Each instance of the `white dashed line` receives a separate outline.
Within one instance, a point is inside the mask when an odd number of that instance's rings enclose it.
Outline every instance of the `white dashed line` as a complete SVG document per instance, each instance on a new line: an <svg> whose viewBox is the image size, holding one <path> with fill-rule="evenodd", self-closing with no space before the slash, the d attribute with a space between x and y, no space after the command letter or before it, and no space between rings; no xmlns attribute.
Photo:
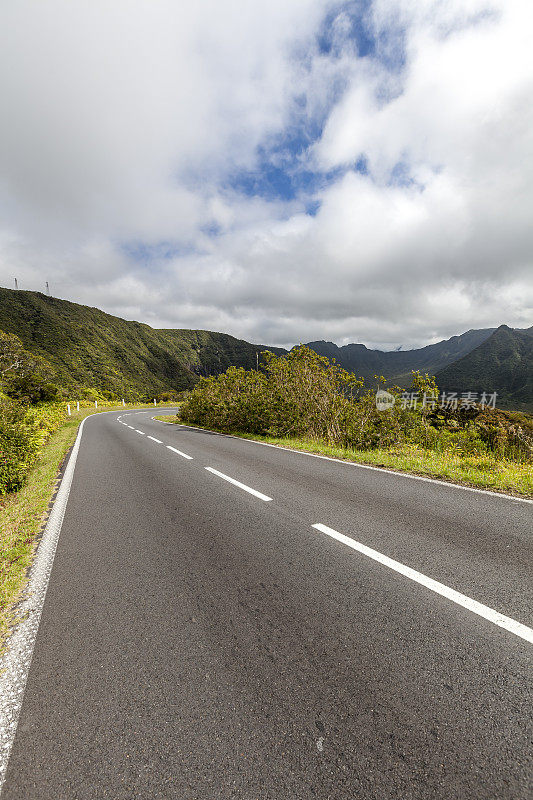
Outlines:
<svg viewBox="0 0 533 800"><path fill-rule="evenodd" d="M205 467L206 470L218 476L236 486L255 496L264 501L271 501L273 498L267 496L244 484L220 472L213 468L209 467Z"/></svg>
<svg viewBox="0 0 533 800"><path fill-rule="evenodd" d="M452 488L512 501L516 503L522 503L533 504L533 499L511 495L505 493L458 484L446 480L413 474L334 457L319 454L252 439L246 439L242 437L216 431L206 428L198 427L198 428L179 423L165 423L170 424L193 431L198 430L208 431L213 434L222 437L236 439L242 442L273 448L295 454L325 460L355 468L379 472L397 477L434 484L446 488Z"/></svg>
<svg viewBox="0 0 533 800"><path fill-rule="evenodd" d="M141 435L145 435L144 432L141 431L137 429L133 429L136 430L134 431Z"/></svg>
<svg viewBox="0 0 533 800"><path fill-rule="evenodd" d="M533 644L533 630L519 622L496 611L440 583L405 565L390 558L367 546L320 523L312 525L312 527L399 573L419 584L463 607L496 625Z"/></svg>
<svg viewBox="0 0 533 800"><path fill-rule="evenodd" d="M162 443L162 441L150 435L147 435L147 438L152 440L153 441L157 443Z"/></svg>
<svg viewBox="0 0 533 800"><path fill-rule="evenodd" d="M167 445L166 447L173 452L181 456L186 459L192 460L193 457L192 457L181 451L171 446Z"/></svg>

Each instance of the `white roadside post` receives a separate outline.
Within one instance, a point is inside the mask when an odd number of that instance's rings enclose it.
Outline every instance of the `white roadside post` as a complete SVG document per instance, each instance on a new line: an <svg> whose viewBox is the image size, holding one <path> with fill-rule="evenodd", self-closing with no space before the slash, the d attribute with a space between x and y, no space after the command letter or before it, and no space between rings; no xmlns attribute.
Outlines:
<svg viewBox="0 0 533 800"><path fill-rule="evenodd" d="M71 416L71 409L70 404L67 404L67 410L68 416Z"/></svg>
<svg viewBox="0 0 533 800"><path fill-rule="evenodd" d="M154 401L154 406L158 405L157 404L155 397L154 399L153 403Z"/></svg>
<svg viewBox="0 0 533 800"><path fill-rule="evenodd" d="M79 401L77 401L76 404L76 410L78 411L80 410Z"/></svg>
<svg viewBox="0 0 533 800"><path fill-rule="evenodd" d="M98 404L96 400L95 401L95 408L99 407L98 406Z"/></svg>
<svg viewBox="0 0 533 800"><path fill-rule="evenodd" d="M122 401L122 405L125 406L125 401L123 397Z"/></svg>

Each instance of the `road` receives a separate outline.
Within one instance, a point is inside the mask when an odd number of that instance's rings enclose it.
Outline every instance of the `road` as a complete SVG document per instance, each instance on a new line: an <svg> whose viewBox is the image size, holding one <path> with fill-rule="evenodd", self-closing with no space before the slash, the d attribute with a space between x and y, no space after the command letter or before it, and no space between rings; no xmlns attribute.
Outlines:
<svg viewBox="0 0 533 800"><path fill-rule="evenodd" d="M320 458L153 420L153 411L93 416L85 425L1 800L177 799L302 800L518 799L531 797L531 643L520 634L520 625L532 626L532 504ZM397 562L516 621L518 634L499 625L394 568ZM330 535L330 529L369 549L369 555Z"/></svg>

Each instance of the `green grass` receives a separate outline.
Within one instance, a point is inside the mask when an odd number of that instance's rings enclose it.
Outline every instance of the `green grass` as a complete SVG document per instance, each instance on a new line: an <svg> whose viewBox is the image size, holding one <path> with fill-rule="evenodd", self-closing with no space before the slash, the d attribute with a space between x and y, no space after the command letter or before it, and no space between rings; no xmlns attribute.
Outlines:
<svg viewBox="0 0 533 800"><path fill-rule="evenodd" d="M501 460L487 454L481 456L463 455L448 451L440 452L407 445L402 445L389 449L360 451L331 446L319 441L294 438L279 438L257 435L246 434L235 431L231 435L293 449L407 473L433 477L468 486L512 494L533 499L533 468L532 464ZM155 418L180 423L176 417L168 416Z"/></svg>
<svg viewBox="0 0 533 800"><path fill-rule="evenodd" d="M80 423L86 416L107 411L139 408L139 404L124 407L121 405L84 409L74 413L71 417L66 416L63 424L48 440L44 445L36 462L30 471L27 482L19 491L0 497L0 654L4 651L10 627L17 619L16 605L27 581L28 569L32 562L39 534L46 519L50 502L57 485L59 469L69 449L75 441Z"/></svg>

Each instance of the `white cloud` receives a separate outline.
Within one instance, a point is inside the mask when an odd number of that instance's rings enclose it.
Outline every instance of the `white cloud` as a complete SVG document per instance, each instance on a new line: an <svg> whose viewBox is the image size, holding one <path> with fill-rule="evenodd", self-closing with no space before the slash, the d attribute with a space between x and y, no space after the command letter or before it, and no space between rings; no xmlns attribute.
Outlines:
<svg viewBox="0 0 533 800"><path fill-rule="evenodd" d="M331 14L330 52L320 51L316 38L332 0L204 0L196 4L158 0L102 2L5 0L0 11L0 95L5 123L0 128L0 282L9 286L15 274L23 286L40 289L47 278L57 294L155 325L219 329L259 341L282 344L318 338L421 344L474 327L532 324L533 235L529 212L533 204L533 75L528 34L533 14L526 0L374 0L365 18L376 42L375 51L362 57L352 37L349 7ZM306 152L272 155L272 162L294 176L301 170L315 171L315 189L288 202L281 197L250 197L227 185L231 174L247 169L261 171L257 148L267 152L276 136L293 133L304 121L324 119L323 132ZM123 242L177 247L173 258L132 261ZM304 213L310 199L321 204L315 217ZM364 158L369 174L353 170Z"/></svg>

